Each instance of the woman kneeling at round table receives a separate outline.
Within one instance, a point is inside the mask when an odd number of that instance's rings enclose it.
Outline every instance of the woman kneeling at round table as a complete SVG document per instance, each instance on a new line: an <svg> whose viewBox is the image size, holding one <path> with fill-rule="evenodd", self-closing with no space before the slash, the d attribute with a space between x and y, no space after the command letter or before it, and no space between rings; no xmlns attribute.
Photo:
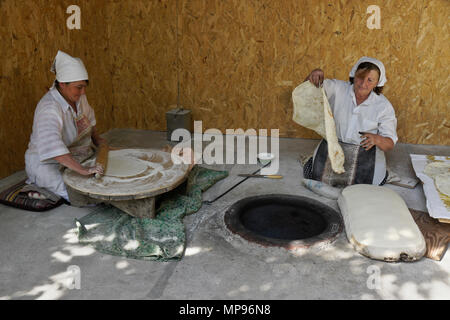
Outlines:
<svg viewBox="0 0 450 320"><path fill-rule="evenodd" d="M96 132L96 121L94 111L89 104L86 97L86 88L88 84L88 74L83 63L79 58L75 58L59 50L50 69L57 75L52 87L42 98L35 109L32 132L25 158L26 171L28 178L26 182L48 190L60 196L69 201L68 194L62 176L63 168L69 168L83 175L102 174L104 169L100 166L84 167L79 163L93 155L92 142L97 146L107 142ZM30 197L39 198L42 196L37 192L29 192Z"/></svg>

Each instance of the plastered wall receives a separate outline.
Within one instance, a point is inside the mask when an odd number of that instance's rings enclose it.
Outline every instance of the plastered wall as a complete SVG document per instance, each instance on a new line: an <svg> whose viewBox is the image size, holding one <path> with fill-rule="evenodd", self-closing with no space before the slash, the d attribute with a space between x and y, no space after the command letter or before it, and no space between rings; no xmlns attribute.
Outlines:
<svg viewBox="0 0 450 320"><path fill-rule="evenodd" d="M123 127L162 131L166 129L165 111L178 102L192 111L194 119L203 121L203 128L234 129L280 129L280 137L318 138L316 134L292 122L291 91L316 67L323 68L326 77L346 80L353 64L363 55L376 57L385 63L388 80L384 92L395 108L398 120L398 133L400 142L408 143L449 145L449 132L449 28L450 2L446 0L336 1L279 0L124 0L118 1L2 0L0 4L0 140L4 148L0 158L0 178L24 168L24 155L31 131L34 108L55 78L49 68L58 49L83 59L89 73L88 101L95 108L99 132ZM65 11L72 4L78 5L81 12L81 30L69 30L65 22L71 14ZM380 10L380 29L368 29L368 21L374 14L366 9L375 4Z"/></svg>

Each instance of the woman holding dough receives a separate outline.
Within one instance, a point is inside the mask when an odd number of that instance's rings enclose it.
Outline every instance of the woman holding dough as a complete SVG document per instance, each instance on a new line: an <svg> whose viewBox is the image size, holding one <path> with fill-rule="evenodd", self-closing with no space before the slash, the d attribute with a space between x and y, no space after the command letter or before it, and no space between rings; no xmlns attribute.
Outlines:
<svg viewBox="0 0 450 320"><path fill-rule="evenodd" d="M324 72L320 69L313 70L306 79L313 83L316 87L323 86L334 116L337 137L344 151L347 171L340 179L336 173L332 180L334 185L343 184L355 184L360 183L380 185L385 184L387 177L386 162L384 153L393 149L398 139L396 132L397 121L393 107L386 97L381 93L387 80L383 63L375 58L361 57L349 72L349 82L333 79L324 79ZM304 171L305 178L323 181L324 174L331 174L327 168L326 162L327 154L326 142L324 139L316 149L314 156L305 164Z"/></svg>
<svg viewBox="0 0 450 320"><path fill-rule="evenodd" d="M69 201L68 194L62 178L62 169L66 167L71 169L82 175L103 174L102 166L84 167L79 163L93 154L91 142L98 146L106 141L99 136L96 130L96 121L94 111L89 105L85 94L88 83L88 74L83 63L79 58L75 58L59 50L50 69L57 75L52 87L42 98L37 105L34 115L32 132L25 156L26 172L28 177L27 184L34 184L38 187L47 189ZM29 196L37 198L41 195L37 192L30 192Z"/></svg>

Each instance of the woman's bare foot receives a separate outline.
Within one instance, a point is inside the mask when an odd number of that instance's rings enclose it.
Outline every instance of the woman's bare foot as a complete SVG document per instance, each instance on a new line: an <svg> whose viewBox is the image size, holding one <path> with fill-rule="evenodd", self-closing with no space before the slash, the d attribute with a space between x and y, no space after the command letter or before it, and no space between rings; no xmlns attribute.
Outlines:
<svg viewBox="0 0 450 320"><path fill-rule="evenodd" d="M43 195L38 192L34 191L30 191L29 193L28 191L28 197L32 199L37 199L41 200L46 199L46 196Z"/></svg>

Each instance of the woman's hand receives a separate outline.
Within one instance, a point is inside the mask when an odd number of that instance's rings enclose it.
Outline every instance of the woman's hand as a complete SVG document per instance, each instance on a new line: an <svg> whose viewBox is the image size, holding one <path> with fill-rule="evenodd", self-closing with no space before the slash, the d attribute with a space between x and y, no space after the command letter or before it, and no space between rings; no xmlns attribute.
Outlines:
<svg viewBox="0 0 450 320"><path fill-rule="evenodd" d="M87 168L86 173L86 175L98 174L103 175L104 173L104 169L101 165L97 164L97 165Z"/></svg>
<svg viewBox="0 0 450 320"><path fill-rule="evenodd" d="M378 135L369 133L360 133L362 134L361 138L363 139L360 145L362 147L367 151L371 149L373 146L377 145L377 140Z"/></svg>
<svg viewBox="0 0 450 320"><path fill-rule="evenodd" d="M309 80L312 83L317 87L319 87L323 82L324 78L324 74L323 70L319 69L314 69L308 76L305 80L305 81Z"/></svg>
<svg viewBox="0 0 450 320"><path fill-rule="evenodd" d="M375 134L362 132L358 132L361 134L361 138L363 139L360 145L362 147L367 151L371 149L372 147L377 146L383 151L385 152L390 150L394 148L394 144L392 140L392 139Z"/></svg>
<svg viewBox="0 0 450 320"><path fill-rule="evenodd" d="M79 162L74 159L70 153L53 158L57 161L62 165L80 174L85 176L94 174L98 173L103 174L104 169L101 165L97 165L90 167L83 167Z"/></svg>

